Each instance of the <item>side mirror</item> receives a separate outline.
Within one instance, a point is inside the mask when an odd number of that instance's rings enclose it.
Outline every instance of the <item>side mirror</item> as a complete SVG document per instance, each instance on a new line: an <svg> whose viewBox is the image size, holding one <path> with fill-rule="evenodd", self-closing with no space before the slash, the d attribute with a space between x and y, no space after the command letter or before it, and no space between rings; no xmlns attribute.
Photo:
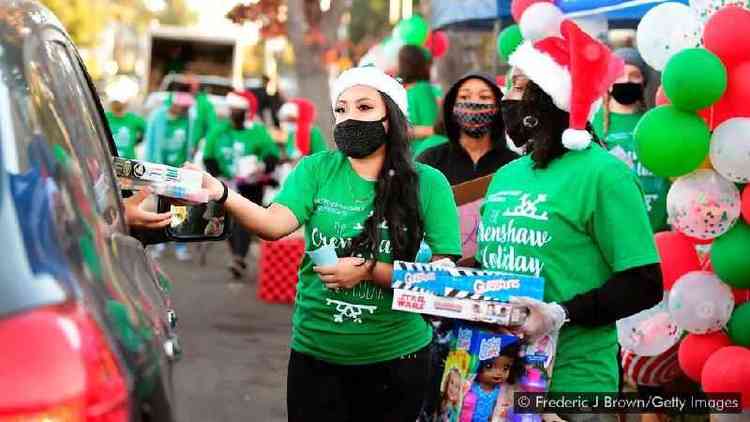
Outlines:
<svg viewBox="0 0 750 422"><path fill-rule="evenodd" d="M171 224L163 230L170 240L180 242L220 241L229 237L232 224L229 216L223 206L213 202L191 205L180 205L174 204L167 198L159 196L158 201L158 212L172 212Z"/></svg>

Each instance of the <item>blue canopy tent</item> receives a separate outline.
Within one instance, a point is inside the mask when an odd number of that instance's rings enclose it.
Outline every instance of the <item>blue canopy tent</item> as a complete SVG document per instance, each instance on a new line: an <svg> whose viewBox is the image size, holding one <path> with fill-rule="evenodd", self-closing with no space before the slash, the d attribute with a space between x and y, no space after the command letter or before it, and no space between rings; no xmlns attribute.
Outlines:
<svg viewBox="0 0 750 422"><path fill-rule="evenodd" d="M488 31L494 29L495 24L499 22L502 27L512 24L512 18L510 12L511 0L432 0L432 27L438 29L451 29ZM608 19L610 28L635 28L639 20L647 11L659 4L668 0L556 0L556 3L564 13L574 16L592 16L604 14ZM686 4L689 0L670 0Z"/></svg>

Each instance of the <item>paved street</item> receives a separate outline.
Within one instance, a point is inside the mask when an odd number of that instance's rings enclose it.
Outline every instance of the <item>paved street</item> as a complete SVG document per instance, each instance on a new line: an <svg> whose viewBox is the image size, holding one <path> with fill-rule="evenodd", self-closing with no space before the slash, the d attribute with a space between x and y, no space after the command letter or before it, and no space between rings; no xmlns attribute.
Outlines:
<svg viewBox="0 0 750 422"><path fill-rule="evenodd" d="M168 250L161 260L163 268L169 273L174 282L173 298L179 318L179 327L184 354L182 359L177 365L174 378L178 410L177 414L180 422L234 421L256 421L269 422L286 421L285 396L285 378L290 330L291 306L266 304L257 300L254 267L245 284L232 283L227 268L229 251L225 242L210 244L207 265L177 262Z"/></svg>

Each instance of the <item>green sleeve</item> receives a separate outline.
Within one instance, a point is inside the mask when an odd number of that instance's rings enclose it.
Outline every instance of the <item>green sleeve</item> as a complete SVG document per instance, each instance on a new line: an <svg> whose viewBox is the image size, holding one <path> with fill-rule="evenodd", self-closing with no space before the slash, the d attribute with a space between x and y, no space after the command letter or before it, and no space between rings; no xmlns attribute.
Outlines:
<svg viewBox="0 0 750 422"><path fill-rule="evenodd" d="M419 126L433 126L437 118L439 112L437 102L431 85L427 83L417 83L410 88L407 92L408 105L409 109L409 120L412 125Z"/></svg>
<svg viewBox="0 0 750 422"><path fill-rule="evenodd" d="M256 129L257 134L251 142L253 143L252 152L262 160L272 157L279 158L280 154L278 145L274 142L265 126L260 125L258 129Z"/></svg>
<svg viewBox="0 0 750 422"><path fill-rule="evenodd" d="M327 143L323 135L321 130L317 126L313 126L311 130L311 155L320 152L327 151L328 149Z"/></svg>
<svg viewBox="0 0 750 422"><path fill-rule="evenodd" d="M448 255L461 256L462 252L460 236L460 227L457 208L452 190L449 183L443 174L437 170L425 165L417 164L419 169L421 202L424 221L425 241L431 249L434 255Z"/></svg>
<svg viewBox="0 0 750 422"><path fill-rule="evenodd" d="M592 123L593 128L596 135L598 139L603 141L605 139L603 115L603 107L596 112Z"/></svg>
<svg viewBox="0 0 750 422"><path fill-rule="evenodd" d="M289 209L294 215L300 225L306 224L312 215L314 206L314 199L317 193L318 187L318 181L317 177L320 176L317 163L320 157L314 157L308 156L299 161L298 165L294 168L285 181L281 190L274 199L275 203L282 205Z"/></svg>
<svg viewBox="0 0 750 422"><path fill-rule="evenodd" d="M222 126L215 126L209 133L207 137L206 136L206 141L203 147L203 159L217 159L216 154L216 146L222 134L223 130Z"/></svg>
<svg viewBox="0 0 750 422"><path fill-rule="evenodd" d="M615 273L632 268L660 262L656 249L642 191L635 175L622 163L618 161L615 165L609 166L603 171L597 184L595 204L596 208L591 212L590 223L591 231L604 257Z"/></svg>

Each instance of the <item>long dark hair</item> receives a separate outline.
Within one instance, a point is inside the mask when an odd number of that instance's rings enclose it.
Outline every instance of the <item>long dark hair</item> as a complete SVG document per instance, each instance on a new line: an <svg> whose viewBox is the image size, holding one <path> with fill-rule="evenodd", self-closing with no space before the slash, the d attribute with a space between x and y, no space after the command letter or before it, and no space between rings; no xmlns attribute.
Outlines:
<svg viewBox="0 0 750 422"><path fill-rule="evenodd" d="M526 128L530 134L531 140L529 145L531 157L535 164L533 168L542 169L547 168L553 160L564 155L567 151L562 142L562 134L569 126L569 113L557 107L551 97L532 81L529 81L522 98L522 115L530 117L536 120L536 126L532 128ZM589 123L586 130L592 135L593 142L600 143Z"/></svg>
<svg viewBox="0 0 750 422"><path fill-rule="evenodd" d="M399 50L398 57L398 62L399 76L404 84L408 84L420 81L429 81L430 77L430 64L424 50L420 47L413 45L406 45Z"/></svg>
<svg viewBox="0 0 750 422"><path fill-rule="evenodd" d="M377 258L381 241L380 226L383 221L387 222L393 259L412 261L416 256L423 234L424 226L420 208L418 175L412 163L408 133L408 120L391 98L381 93L385 105L388 124L388 137L385 147L385 159L375 185L375 195L372 215L365 221L363 230L352 242L352 252L370 258Z"/></svg>

